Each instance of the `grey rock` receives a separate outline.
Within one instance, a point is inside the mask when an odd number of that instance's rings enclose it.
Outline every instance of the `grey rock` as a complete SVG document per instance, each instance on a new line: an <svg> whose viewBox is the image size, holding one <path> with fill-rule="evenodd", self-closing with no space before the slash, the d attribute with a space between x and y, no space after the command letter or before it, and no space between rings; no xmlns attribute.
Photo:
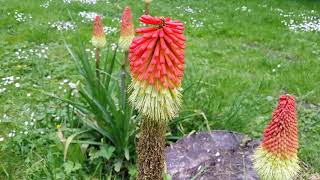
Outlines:
<svg viewBox="0 0 320 180"><path fill-rule="evenodd" d="M259 145L260 141L251 139L246 135L234 132L224 131L212 131L210 132L198 132L188 136L184 137L175 143L166 148L166 159L167 173L170 174L173 180L188 180L192 179L203 180L257 180L258 178L256 173L253 168L251 157L255 148Z"/></svg>

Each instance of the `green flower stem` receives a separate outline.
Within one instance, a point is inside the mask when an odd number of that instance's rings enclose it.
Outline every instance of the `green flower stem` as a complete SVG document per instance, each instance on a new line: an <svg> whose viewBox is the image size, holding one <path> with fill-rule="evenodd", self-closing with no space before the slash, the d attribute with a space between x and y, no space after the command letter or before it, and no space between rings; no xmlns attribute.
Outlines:
<svg viewBox="0 0 320 180"><path fill-rule="evenodd" d="M150 4L151 3L147 2L145 4L145 15L149 15L150 13Z"/></svg>
<svg viewBox="0 0 320 180"><path fill-rule="evenodd" d="M150 119L146 117L142 117L141 121L139 138L137 144L138 168L138 175L137 180L163 180L164 167L165 153L164 155L165 146L165 142L166 122L162 121L155 121Z"/></svg>
<svg viewBox="0 0 320 180"><path fill-rule="evenodd" d="M96 64L96 75L99 83L100 77L100 48L96 48L95 54Z"/></svg>
<svg viewBox="0 0 320 180"><path fill-rule="evenodd" d="M123 61L121 65L120 74L120 79L121 93L122 99L121 106L122 104L122 109L125 109L126 99L126 88L127 90L126 81L126 66L128 63L128 56L129 52L126 50L124 53L124 57Z"/></svg>

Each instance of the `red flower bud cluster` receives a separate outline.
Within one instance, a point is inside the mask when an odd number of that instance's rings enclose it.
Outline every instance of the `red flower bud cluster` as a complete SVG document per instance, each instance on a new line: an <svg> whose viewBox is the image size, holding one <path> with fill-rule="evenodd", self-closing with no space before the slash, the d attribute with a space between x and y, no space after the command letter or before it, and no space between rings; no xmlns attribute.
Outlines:
<svg viewBox="0 0 320 180"><path fill-rule="evenodd" d="M154 17L147 15L140 16L140 21L150 26L136 29L136 33L143 34L134 39L130 47L130 53L129 55L131 71L134 79L140 81L145 81L150 85L155 86L157 90L161 90L163 87L173 89L181 86L181 82L184 74L184 51L186 38L183 34L184 28L184 24L177 20L173 20L169 17L166 18L162 17Z"/></svg>
<svg viewBox="0 0 320 180"><path fill-rule="evenodd" d="M292 156L297 154L298 146L298 134L296 114L295 105L295 100L293 96L280 96L278 105L273 113L271 122L268 125L264 132L263 142L261 146L269 152L278 156L278 157L286 159Z"/></svg>

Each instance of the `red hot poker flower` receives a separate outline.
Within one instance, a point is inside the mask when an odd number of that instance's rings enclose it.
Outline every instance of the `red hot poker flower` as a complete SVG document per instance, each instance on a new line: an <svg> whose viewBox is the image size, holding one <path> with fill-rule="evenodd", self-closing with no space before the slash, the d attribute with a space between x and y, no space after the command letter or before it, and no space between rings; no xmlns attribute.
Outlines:
<svg viewBox="0 0 320 180"><path fill-rule="evenodd" d="M92 42L93 46L95 46L97 48L102 48L104 47L106 43L104 29L103 31L103 26L100 16L96 16L94 20L93 27Z"/></svg>
<svg viewBox="0 0 320 180"><path fill-rule="evenodd" d="M183 34L184 26L180 21L167 18L152 17L144 14L140 19L140 21L146 24L152 25L154 26L140 28L136 29L136 32L144 35L135 38L130 48L130 55L129 55L131 71L134 77L140 81L147 81L149 85L154 85L159 90L162 88L170 88L172 89L180 86L183 77L184 65L184 58L185 38Z"/></svg>
<svg viewBox="0 0 320 180"><path fill-rule="evenodd" d="M281 96L279 100L279 104L273 113L272 119L267 127L264 132L262 147L268 150L269 152L274 154L281 158L285 159L297 153L298 145L298 136L297 123L295 107L295 102L294 97L290 96Z"/></svg>
<svg viewBox="0 0 320 180"><path fill-rule="evenodd" d="M133 80L131 86L133 90L130 100L136 108L149 116L157 120L164 119L166 120L172 118L178 111L180 104L180 91L181 83L184 73L184 56L185 42L186 38L183 34L184 28L184 24L177 20L173 20L169 17L153 17L149 15L144 15L140 17L140 21L150 26L146 27L137 28L135 33L142 34L134 39L130 47L130 55L129 53L130 67Z"/></svg>
<svg viewBox="0 0 320 180"><path fill-rule="evenodd" d="M123 14L121 20L121 27L119 43L120 47L124 49L124 50L128 50L131 43L133 39L135 34L134 29L134 28L131 11L130 7L126 6L123 12Z"/></svg>
<svg viewBox="0 0 320 180"><path fill-rule="evenodd" d="M254 154L254 158L253 163L255 168L261 179L266 180L273 179L290 180L295 177L299 170L299 161L297 156L298 148L298 133L296 113L295 104L295 100L293 96L284 95L286 96L280 96L278 105L273 113L271 122L268 125L264 132L262 143L257 149Z"/></svg>

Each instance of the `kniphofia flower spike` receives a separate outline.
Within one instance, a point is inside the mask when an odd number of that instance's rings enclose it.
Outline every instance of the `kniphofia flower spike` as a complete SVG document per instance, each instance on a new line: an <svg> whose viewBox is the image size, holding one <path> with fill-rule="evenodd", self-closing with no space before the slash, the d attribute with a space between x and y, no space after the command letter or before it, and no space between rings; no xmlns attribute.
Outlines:
<svg viewBox="0 0 320 180"><path fill-rule="evenodd" d="M104 47L106 43L105 34L103 29L103 25L101 19L101 17L100 16L96 16L94 20L93 26L92 43L94 47L98 48L102 48Z"/></svg>
<svg viewBox="0 0 320 180"><path fill-rule="evenodd" d="M258 174L262 180L292 180L297 174L299 170L299 161L297 156L298 148L298 134L296 113L295 104L295 100L293 96L285 95L279 98L278 106L276 108L273 113L271 122L268 125L264 132L262 143L257 149L254 154L254 166Z"/></svg>
<svg viewBox="0 0 320 180"><path fill-rule="evenodd" d="M130 86L131 94L129 99L133 106L144 115L153 120L158 121L162 120L166 121L174 117L180 108L181 100L181 83L184 73L184 51L186 38L183 34L184 28L184 24L177 20L173 20L169 17L153 17L148 15L144 15L139 18L141 22L149 26L136 29L136 33L143 34L134 39L130 47L130 52L129 56L131 73L132 73L132 82Z"/></svg>
<svg viewBox="0 0 320 180"><path fill-rule="evenodd" d="M130 7L126 6L123 12L123 14L121 20L121 28L119 41L119 45L122 49L127 50L128 50L131 43L135 35L134 28L131 11Z"/></svg>

